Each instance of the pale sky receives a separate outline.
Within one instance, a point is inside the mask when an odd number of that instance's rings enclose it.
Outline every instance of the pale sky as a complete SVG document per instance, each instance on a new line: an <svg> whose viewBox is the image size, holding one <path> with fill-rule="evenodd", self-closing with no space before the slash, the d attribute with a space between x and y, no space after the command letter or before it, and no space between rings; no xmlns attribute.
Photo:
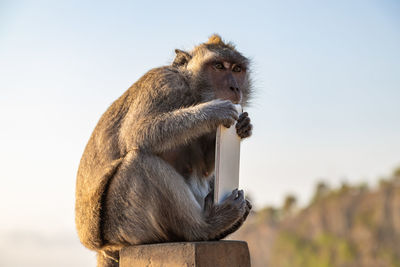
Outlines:
<svg viewBox="0 0 400 267"><path fill-rule="evenodd" d="M1 213L0 228L4 231L30 230L46 233L63 231L74 233L74 193L76 171L85 145L98 119L108 106L145 72L154 67L169 64L173 58L175 48L188 49L205 40L213 33L219 33L225 40L234 42L242 53L252 59L255 93L252 107L247 108L254 125L254 136L243 142L241 160L241 187L250 194L258 208L268 205L281 205L285 194L294 193L303 205L310 200L316 181L323 179L336 186L343 181L354 183L366 181L373 185L382 176L388 175L400 162L400 1L360 1L199 1L195 4L184 1L137 2L133 1L94 2L72 1L0 1L0 159L1 165L0 209Z"/></svg>

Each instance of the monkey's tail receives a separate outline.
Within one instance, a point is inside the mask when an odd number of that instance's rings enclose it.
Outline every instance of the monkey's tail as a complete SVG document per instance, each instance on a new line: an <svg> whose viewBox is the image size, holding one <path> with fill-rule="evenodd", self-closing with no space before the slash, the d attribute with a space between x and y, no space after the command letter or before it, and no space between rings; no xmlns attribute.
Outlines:
<svg viewBox="0 0 400 267"><path fill-rule="evenodd" d="M98 251L97 254L97 267L119 267L119 253L118 251L108 252L102 251Z"/></svg>

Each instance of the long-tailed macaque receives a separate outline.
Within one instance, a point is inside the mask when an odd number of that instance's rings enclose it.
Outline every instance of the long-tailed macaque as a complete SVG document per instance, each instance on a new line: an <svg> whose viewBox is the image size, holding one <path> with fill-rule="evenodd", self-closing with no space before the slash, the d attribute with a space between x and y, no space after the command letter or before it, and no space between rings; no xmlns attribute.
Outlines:
<svg viewBox="0 0 400 267"><path fill-rule="evenodd" d="M189 241L218 240L238 229L246 218L251 208L250 203L244 198L243 191L236 190L221 203L213 203L212 191L215 151L215 135L217 126L222 124L228 127L236 122L237 133L242 139L251 136L252 127L247 112L239 115L233 105L239 103L244 107L248 104L251 88L248 59L238 52L232 44L223 42L219 35L212 35L207 42L199 45L189 52L176 50L176 57L171 65L152 69L142 77L108 108L99 121L86 147L79 166L76 188L76 224L81 242L90 249L98 251L98 266L117 266L118 252L122 247L131 245L173 241Z"/></svg>

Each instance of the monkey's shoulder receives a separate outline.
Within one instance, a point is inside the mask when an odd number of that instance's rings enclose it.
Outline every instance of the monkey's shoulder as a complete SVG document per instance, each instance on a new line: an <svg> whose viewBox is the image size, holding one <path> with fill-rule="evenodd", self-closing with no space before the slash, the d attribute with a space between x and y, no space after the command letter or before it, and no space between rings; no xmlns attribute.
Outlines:
<svg viewBox="0 0 400 267"><path fill-rule="evenodd" d="M176 68L171 66L164 66L156 68L150 70L139 79L135 84L138 87L142 90L146 88L152 91L161 91L175 88L179 89L180 88L184 88L189 87L187 80L186 74L180 71Z"/></svg>
<svg viewBox="0 0 400 267"><path fill-rule="evenodd" d="M200 97L197 92L191 89L188 80L188 74L183 72L172 66L165 66L152 69L142 76L130 89L132 99L141 99L141 102L158 109L165 106L166 110L192 105L199 101Z"/></svg>

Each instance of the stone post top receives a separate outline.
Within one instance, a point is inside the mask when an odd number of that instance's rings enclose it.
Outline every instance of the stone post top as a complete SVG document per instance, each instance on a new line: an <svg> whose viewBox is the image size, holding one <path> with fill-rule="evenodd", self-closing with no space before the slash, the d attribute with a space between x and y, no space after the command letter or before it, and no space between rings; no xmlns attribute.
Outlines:
<svg viewBox="0 0 400 267"><path fill-rule="evenodd" d="M120 251L120 267L156 267L160 266L167 267L221 267L250 267L250 257L247 243L243 241L227 241L222 241L187 242L165 243L132 246L124 248Z"/></svg>

